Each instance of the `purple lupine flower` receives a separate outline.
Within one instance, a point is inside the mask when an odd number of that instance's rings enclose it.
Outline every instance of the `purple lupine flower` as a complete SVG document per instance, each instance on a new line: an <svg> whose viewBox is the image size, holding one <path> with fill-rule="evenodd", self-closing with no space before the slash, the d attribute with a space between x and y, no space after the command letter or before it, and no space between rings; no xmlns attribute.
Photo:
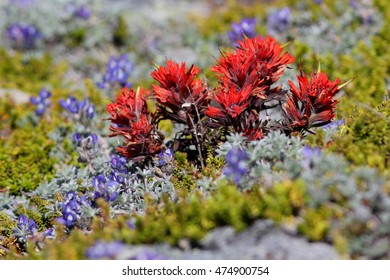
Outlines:
<svg viewBox="0 0 390 280"><path fill-rule="evenodd" d="M109 180L107 180L105 176L101 175L96 175L92 180L92 186L95 188L94 197L95 200L101 197L107 201L108 202L116 201L115 200L118 195L117 188L119 184L117 181Z"/></svg>
<svg viewBox="0 0 390 280"><path fill-rule="evenodd" d="M321 127L324 129L336 129L341 126L344 125L344 121L342 118L341 120L337 120L330 123L324 126Z"/></svg>
<svg viewBox="0 0 390 280"><path fill-rule="evenodd" d="M6 33L13 47L21 49L30 49L35 47L38 41L38 40L42 39L42 35L38 29L35 26L31 25L15 23L7 26L6 31Z"/></svg>
<svg viewBox="0 0 390 280"><path fill-rule="evenodd" d="M82 19L85 20L89 19L90 15L91 15L91 11L90 10L87 6L82 5L77 7L76 8L74 12L74 16Z"/></svg>
<svg viewBox="0 0 390 280"><path fill-rule="evenodd" d="M133 70L134 66L130 60L128 59L127 55L122 55L118 57L111 57L106 67L106 71L103 77L102 81L97 83L98 87L102 88L102 89L115 86L117 83L121 87L132 87L132 83L128 82L128 78Z"/></svg>
<svg viewBox="0 0 390 280"><path fill-rule="evenodd" d="M96 241L94 245L90 247L86 250L86 255L88 259L111 259L120 254L123 249L124 245L122 242L117 241L107 242L102 241L98 240L100 241Z"/></svg>
<svg viewBox="0 0 390 280"><path fill-rule="evenodd" d="M314 3L318 5L322 4L323 2L323 0L313 0Z"/></svg>
<svg viewBox="0 0 390 280"><path fill-rule="evenodd" d="M125 179L124 172L121 172L117 170L114 170L110 172L108 176L109 181L113 181L118 183L120 184L124 183Z"/></svg>
<svg viewBox="0 0 390 280"><path fill-rule="evenodd" d="M227 154L226 157L227 167L225 167L223 173L227 176L233 179L233 180L235 184L239 184L242 178L248 171L247 165L247 161L249 157L246 151L237 147L233 147Z"/></svg>
<svg viewBox="0 0 390 280"><path fill-rule="evenodd" d="M309 146L304 146L302 150L302 153L305 160L311 160L312 158L321 154L321 149L318 147L313 148Z"/></svg>
<svg viewBox="0 0 390 280"><path fill-rule="evenodd" d="M98 136L95 134L89 134L85 137L83 137L80 133L77 133L73 134L73 141L77 144L81 144L79 143L85 142L85 146L92 146L96 144L97 144L98 140ZM87 144L90 143L89 145Z"/></svg>
<svg viewBox="0 0 390 280"><path fill-rule="evenodd" d="M256 19L254 18L244 18L238 23L232 23L232 30L228 32L228 35L234 46L238 46L237 42L244 39L245 37L252 38L256 36L257 36L257 34L255 30L256 23Z"/></svg>
<svg viewBox="0 0 390 280"><path fill-rule="evenodd" d="M59 103L62 108L63 108L72 115L85 116L89 119L93 119L95 112L95 107L92 103L91 105L88 98L87 98L81 101L79 101L74 97L70 95L69 95L67 99L66 100L62 99L60 99Z"/></svg>
<svg viewBox="0 0 390 280"><path fill-rule="evenodd" d="M148 250L144 250L142 251L134 256L134 257L130 259L135 260L165 260L167 259L166 256L165 256L160 253L156 251Z"/></svg>
<svg viewBox="0 0 390 280"><path fill-rule="evenodd" d="M304 146L302 150L302 156L303 156L301 164L304 169L309 169L313 167L313 159L317 157L321 154L321 150L319 147L315 147L313 148L309 146Z"/></svg>
<svg viewBox="0 0 390 280"><path fill-rule="evenodd" d="M76 133L74 134L73 135L73 140L76 144L81 142L81 141L83 138L81 134L80 133Z"/></svg>
<svg viewBox="0 0 390 280"><path fill-rule="evenodd" d="M38 116L42 116L51 103L49 100L49 99L51 96L51 92L46 89L47 88L42 88L40 91L38 96L36 97L32 96L31 98L30 96L30 103L37 106L36 110L35 111Z"/></svg>
<svg viewBox="0 0 390 280"><path fill-rule="evenodd" d="M127 168L126 165L127 161L125 157L117 155L111 155L111 159L110 161L112 169L116 170L120 172L127 172Z"/></svg>
<svg viewBox="0 0 390 280"><path fill-rule="evenodd" d="M126 165L127 161L124 157L117 155L111 155L111 162L110 160L112 171L109 173L108 178L110 181L114 181L119 183L123 183L125 179L125 175L128 174L128 169Z"/></svg>
<svg viewBox="0 0 390 280"><path fill-rule="evenodd" d="M55 237L55 230L54 228L50 228L46 230L42 233L43 238L46 239L46 238L49 239L54 239Z"/></svg>
<svg viewBox="0 0 390 280"><path fill-rule="evenodd" d="M19 7L20 8L26 8L34 4L35 4L36 0L10 0L8 1L10 5L15 5Z"/></svg>
<svg viewBox="0 0 390 280"><path fill-rule="evenodd" d="M132 218L131 219L126 222L128 223L126 223L129 228L132 229L136 229L135 220L136 219Z"/></svg>
<svg viewBox="0 0 390 280"><path fill-rule="evenodd" d="M352 8L357 8L358 4L356 0L350 0L350 2L349 3Z"/></svg>
<svg viewBox="0 0 390 280"><path fill-rule="evenodd" d="M64 224L66 227L71 228L74 226L78 219L80 219L81 213L81 206L84 202L85 204L85 198L84 201L80 199L76 193L72 191L71 191L66 194L66 195L65 199L62 204L62 217L57 219L60 223Z"/></svg>
<svg viewBox="0 0 390 280"><path fill-rule="evenodd" d="M19 218L18 219L17 225L13 230L13 236L17 238L19 242L24 243L26 243L28 237L34 236L37 232L38 231L38 227L36 223L31 219L27 218L24 214L20 214Z"/></svg>
<svg viewBox="0 0 390 280"><path fill-rule="evenodd" d="M274 35L278 33L282 33L287 30L291 23L291 12L290 8L286 7L286 8L276 10L268 15L267 22L267 26L268 32L270 35Z"/></svg>
<svg viewBox="0 0 390 280"><path fill-rule="evenodd" d="M73 114L79 113L78 112L79 108L79 104L76 98L72 96L68 96L67 100L61 99L59 101L60 106L64 108L66 110Z"/></svg>
<svg viewBox="0 0 390 280"><path fill-rule="evenodd" d="M30 231L34 233L36 233L38 229L37 225L36 224L33 220L28 218L23 214L22 213L19 217L17 224L17 227L20 228L24 227Z"/></svg>
<svg viewBox="0 0 390 280"><path fill-rule="evenodd" d="M158 162L159 166L162 166L167 164L173 161L174 153L173 149L170 148L166 148L166 149L158 154Z"/></svg>

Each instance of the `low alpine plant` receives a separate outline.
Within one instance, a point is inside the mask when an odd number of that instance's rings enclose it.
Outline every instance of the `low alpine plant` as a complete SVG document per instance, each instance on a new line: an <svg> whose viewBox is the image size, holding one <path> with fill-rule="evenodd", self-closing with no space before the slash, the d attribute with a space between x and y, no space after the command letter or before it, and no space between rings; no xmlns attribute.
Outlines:
<svg viewBox="0 0 390 280"><path fill-rule="evenodd" d="M289 90L282 85L276 85L286 69L294 62L295 58L283 50L273 37L258 37L244 38L233 51L224 51L211 70L218 78L218 85L214 88L209 87L197 77L201 70L192 64L189 68L185 64L167 60L165 66L159 66L150 74L159 84L154 84L151 91L141 88L135 89L123 88L116 100L107 106L111 122L111 136L122 136L123 145L117 148L118 152L135 162L150 158L158 159L168 146L174 152L178 151L187 153L189 160L203 168L211 147L216 147L225 141L227 135L231 133L242 133L249 141L259 140L272 131L279 131L287 135L303 135L314 133L316 128L330 124L334 120L337 101L336 96L341 87L339 78L332 82L321 70L307 75L301 71L297 78L298 86L292 81L288 82ZM161 120L169 120L181 128L172 141L164 143L165 137L158 125ZM156 100L156 109L153 113L147 105L149 100Z"/></svg>

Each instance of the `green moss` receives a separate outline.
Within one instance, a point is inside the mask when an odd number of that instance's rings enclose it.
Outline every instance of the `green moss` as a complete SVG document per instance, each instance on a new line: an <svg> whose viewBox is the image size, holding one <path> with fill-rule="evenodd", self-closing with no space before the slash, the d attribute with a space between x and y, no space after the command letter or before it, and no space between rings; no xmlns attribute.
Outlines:
<svg viewBox="0 0 390 280"><path fill-rule="evenodd" d="M41 88L49 84L54 88L60 88L63 81L62 76L67 69L66 64L54 64L51 55L46 54L41 57L34 58L26 58L20 53L8 54L4 49L0 49L0 88L7 88L18 89L27 92L34 93L38 93Z"/></svg>
<svg viewBox="0 0 390 280"><path fill-rule="evenodd" d="M81 45L84 41L87 34L87 29L83 28L77 28L73 30L72 30L67 34L65 42L68 47L76 47Z"/></svg>
<svg viewBox="0 0 390 280"><path fill-rule="evenodd" d="M303 181L297 181L293 182L289 181L284 181L286 182L278 183L265 194L264 193L263 202L265 205L265 211L264 215L269 218L277 222L281 222L285 220L289 220L298 214L300 210L305 204L307 200L306 189Z"/></svg>
<svg viewBox="0 0 390 280"><path fill-rule="evenodd" d="M188 161L186 153L179 152L175 152L175 164L177 168L174 169L171 180L175 188L178 189L186 190L188 191L193 189L196 188L196 176L194 176L196 172L193 167Z"/></svg>
<svg viewBox="0 0 390 280"><path fill-rule="evenodd" d="M12 233L12 229L16 226L16 222L12 221L6 213L2 212L0 212L0 235L7 237L9 237ZM1 256L1 252L0 254Z"/></svg>
<svg viewBox="0 0 390 280"><path fill-rule="evenodd" d="M214 178L218 176L222 169L225 163L225 161L223 157L217 157L212 154L212 151L210 151L208 156L206 160L206 165L204 169L202 169L202 175L207 177L211 177Z"/></svg>
<svg viewBox="0 0 390 280"><path fill-rule="evenodd" d="M326 206L322 206L316 209L312 208L307 209L303 217L303 222L298 226L299 231L313 241L317 241L324 240L329 231L330 227L330 218L332 214L332 210Z"/></svg>
<svg viewBox="0 0 390 280"><path fill-rule="evenodd" d="M389 101L386 101L377 108L352 108L351 110L350 117L346 119L346 128L344 128L342 132L334 137L333 144L328 148L332 151L344 154L348 160L358 165L368 165L383 170L389 168L390 164L390 118L385 114L388 114Z"/></svg>
<svg viewBox="0 0 390 280"><path fill-rule="evenodd" d="M14 129L7 139L0 139L0 189L4 189L8 190L13 194L20 194L20 192L28 192L33 190L38 187L39 183L45 179L49 179L55 173L54 166L56 160L49 157L49 153L55 143L47 139L45 126L43 124L36 127L29 126L22 129Z"/></svg>
<svg viewBox="0 0 390 280"><path fill-rule="evenodd" d="M117 21L117 25L114 31L113 36L113 42L116 46L120 47L126 45L126 43L128 40L129 32L128 30L126 21L124 17L122 16L118 16Z"/></svg>

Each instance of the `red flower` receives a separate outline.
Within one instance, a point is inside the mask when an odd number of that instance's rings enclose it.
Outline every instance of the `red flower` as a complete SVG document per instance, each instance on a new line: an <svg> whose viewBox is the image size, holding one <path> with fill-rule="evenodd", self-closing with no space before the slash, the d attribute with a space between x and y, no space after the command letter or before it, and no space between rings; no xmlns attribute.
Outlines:
<svg viewBox="0 0 390 280"><path fill-rule="evenodd" d="M282 54L283 48L271 37L257 37L253 38L247 38L243 41L239 41L239 47L233 52L223 53L217 64L212 69L216 74L220 81L219 86L210 99L212 100L205 113L212 119L208 122L215 128L217 124L227 126L233 125L235 130L239 132L240 128L250 125L246 123L240 124L240 120L245 121L247 118L240 118L244 112L247 116L252 111L260 112L262 109L262 104L270 99L275 97L275 94L283 94L284 92L278 87L271 89L271 86L280 78L288 64L293 62L294 58L287 53ZM255 138L259 138L259 132Z"/></svg>
<svg viewBox="0 0 390 280"><path fill-rule="evenodd" d="M287 53L282 54L283 49L281 45L276 43L276 40L268 36L265 38L259 37L247 38L238 42L239 45L235 52L222 54L222 57L218 60L218 64L212 67L212 71L216 73L217 77L221 80L220 84L224 87L235 87L242 88L251 85L254 91L252 95L264 100L270 93L270 86L274 84L283 74L286 67L296 59Z"/></svg>
<svg viewBox="0 0 390 280"><path fill-rule="evenodd" d="M318 72L311 75L310 80L301 73L298 77L299 89L295 86L293 82L289 81L291 95L289 95L285 108L291 127L295 130L309 129L312 127L322 126L330 123L335 116L335 109L338 101L334 99L339 90L340 79L331 82L325 73Z"/></svg>
<svg viewBox="0 0 390 280"><path fill-rule="evenodd" d="M152 123L150 114L148 111L146 99L150 92L139 88L135 91L127 88L123 88L120 94L117 98L116 102L107 105L107 110L111 116L110 119L112 123L109 129L113 132L109 135L111 137L120 135L124 137L125 141L124 146L116 149L127 157L136 160L141 159L148 155L153 155L161 150L162 140L162 136L156 131L155 127Z"/></svg>
<svg viewBox="0 0 390 280"><path fill-rule="evenodd" d="M207 96L206 91L206 86L202 84L202 82L196 78L200 70L193 65L187 70L185 63L179 64L170 60L167 60L166 67L161 66L150 74L161 85L153 85L154 93L157 102L171 110L172 111L165 115L169 118L173 118L177 121L186 122L185 118L178 113L181 111L185 111L191 114L195 114L193 105L198 106L203 104Z"/></svg>
<svg viewBox="0 0 390 280"><path fill-rule="evenodd" d="M233 124L248 107L250 100L250 96L252 92L252 87L248 86L238 91L237 88L226 89L221 87L217 89L217 91L213 97L216 103L215 106L210 105L204 113L211 118L220 125L228 126Z"/></svg>

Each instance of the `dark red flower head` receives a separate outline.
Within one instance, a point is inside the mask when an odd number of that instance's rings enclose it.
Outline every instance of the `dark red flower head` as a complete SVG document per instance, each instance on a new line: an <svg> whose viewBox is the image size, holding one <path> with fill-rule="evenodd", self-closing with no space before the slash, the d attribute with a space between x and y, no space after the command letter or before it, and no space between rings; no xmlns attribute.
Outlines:
<svg viewBox="0 0 390 280"><path fill-rule="evenodd" d="M242 89L232 88L228 89L219 87L213 97L215 105L211 104L204 113L211 118L214 122L224 126L229 126L233 124L234 120L238 119L243 112L247 109L250 102L250 96L253 89L250 85Z"/></svg>
<svg viewBox="0 0 390 280"><path fill-rule="evenodd" d="M335 109L338 102L335 98L335 96L339 91L340 80L330 81L325 73L318 72L311 75L310 80L302 73L297 77L299 86L299 90L292 81L289 81L290 89L291 93L288 98L285 107L287 116L288 116L291 127L295 130L309 129L312 127L322 126L330 123L335 116Z"/></svg>
<svg viewBox="0 0 390 280"><path fill-rule="evenodd" d="M185 63L179 64L168 59L165 67L161 66L150 74L161 85L153 85L154 93L157 102L171 110L171 112L177 113L182 110L187 111L191 111L193 107L191 104L198 106L203 104L207 96L205 91L206 87L200 80L196 78L200 70L193 65L187 70Z"/></svg>
<svg viewBox="0 0 390 280"><path fill-rule="evenodd" d="M117 150L127 157L136 160L141 159L148 155L152 155L159 152L161 149L162 142L161 135L157 132L155 127L152 123L150 113L148 112L147 99L149 92L143 89L139 88L135 91L133 89L123 88L120 94L117 98L116 102L107 105L107 110L111 117L109 118L112 123L109 129L113 132L109 135L111 137L120 135L124 137L125 142L123 147L117 148Z"/></svg>

